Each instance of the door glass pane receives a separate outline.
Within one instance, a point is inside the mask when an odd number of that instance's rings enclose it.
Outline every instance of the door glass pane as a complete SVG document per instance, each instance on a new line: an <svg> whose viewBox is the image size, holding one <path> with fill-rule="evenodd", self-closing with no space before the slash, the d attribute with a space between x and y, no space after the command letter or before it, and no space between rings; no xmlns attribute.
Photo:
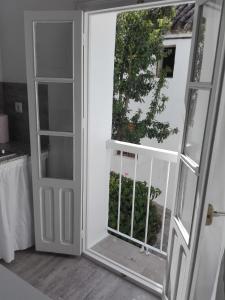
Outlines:
<svg viewBox="0 0 225 300"><path fill-rule="evenodd" d="M219 28L221 11L222 5L222 0L210 0L205 4L201 7L198 30L197 44L195 57L194 62L193 81L207 82L211 82L212 80L214 64L217 46L218 32Z"/></svg>
<svg viewBox="0 0 225 300"><path fill-rule="evenodd" d="M44 136L43 136L40 136L40 140L41 156L40 160L41 170L41 177L50 178L66 179L71 180L73 179L73 138L69 137Z"/></svg>
<svg viewBox="0 0 225 300"><path fill-rule="evenodd" d="M40 130L63 131L73 132L73 85L69 83L38 83L38 95L39 117Z"/></svg>
<svg viewBox="0 0 225 300"><path fill-rule="evenodd" d="M36 48L37 76L40 77L45 77L72 78L73 62L73 57L72 53L73 51L72 40L73 42L72 33L73 31L72 22L66 22L62 23L36 23Z"/></svg>
<svg viewBox="0 0 225 300"><path fill-rule="evenodd" d="M187 127L186 138L185 144L184 153L191 158L196 162L199 163L200 159L201 152L206 120L207 115L208 107L210 92L209 90L203 90L192 89L190 92L190 105L188 115Z"/></svg>
<svg viewBox="0 0 225 300"><path fill-rule="evenodd" d="M181 166L180 179L178 195L178 200L180 204L178 214L178 216L182 222L182 223L190 235L194 205L195 201L195 197L197 182L197 177L181 160Z"/></svg>

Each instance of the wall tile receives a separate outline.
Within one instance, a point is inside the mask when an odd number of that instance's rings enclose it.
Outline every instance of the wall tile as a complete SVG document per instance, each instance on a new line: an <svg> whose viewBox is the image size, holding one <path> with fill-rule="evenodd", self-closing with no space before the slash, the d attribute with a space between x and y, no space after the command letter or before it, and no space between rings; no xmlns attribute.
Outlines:
<svg viewBox="0 0 225 300"><path fill-rule="evenodd" d="M30 143L29 132L29 127L28 106L27 85L24 83L3 83L4 110L4 113L8 114L9 122L9 127L10 141L14 142L20 142L28 144ZM21 102L23 107L23 112L19 113L15 112L15 102Z"/></svg>
<svg viewBox="0 0 225 300"><path fill-rule="evenodd" d="M9 83L4 82L0 84L0 112L2 111L8 115L9 121L9 126L10 142L16 142L23 143L27 145L31 144L30 143L29 126L28 99L27 90L27 83ZM44 119L49 120L47 115L48 111L47 106L48 108L48 86L45 84L41 84L39 89L39 93L41 93L41 97L43 104L40 108L40 115L41 113ZM22 113L15 112L15 102L21 102L23 111Z"/></svg>

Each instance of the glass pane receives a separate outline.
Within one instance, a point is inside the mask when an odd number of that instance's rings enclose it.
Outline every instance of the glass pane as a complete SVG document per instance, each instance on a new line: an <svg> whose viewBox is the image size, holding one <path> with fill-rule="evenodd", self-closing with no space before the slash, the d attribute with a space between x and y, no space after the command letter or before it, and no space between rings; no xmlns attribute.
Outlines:
<svg viewBox="0 0 225 300"><path fill-rule="evenodd" d="M71 180L73 179L73 138L67 137L44 136L40 136L41 158L41 177L50 178L66 179Z"/></svg>
<svg viewBox="0 0 225 300"><path fill-rule="evenodd" d="M207 82L211 82L213 74L214 62L216 53L217 45L218 34L220 19L222 4L222 0L209 0L206 4L202 6L200 13L198 32L197 45L194 63L193 81Z"/></svg>
<svg viewBox="0 0 225 300"><path fill-rule="evenodd" d="M202 90L192 89L190 92L190 106L188 114L188 120L186 137L184 153L194 160L195 162L199 163L200 159L201 152L206 120L207 115L210 91L206 90Z"/></svg>
<svg viewBox="0 0 225 300"><path fill-rule="evenodd" d="M36 50L37 72L37 77L55 77L70 78L72 77L73 63L73 57L72 53L73 49L72 42L72 23L37 23L36 28Z"/></svg>
<svg viewBox="0 0 225 300"><path fill-rule="evenodd" d="M195 197L197 182L197 177L182 161L181 163L180 181L179 185L178 200L180 204L178 215L178 216L182 222L182 223L190 235L194 205L195 201Z"/></svg>
<svg viewBox="0 0 225 300"><path fill-rule="evenodd" d="M38 95L39 113L39 117L40 129L43 130L62 131L66 131L73 132L73 85L69 83L38 83Z"/></svg>

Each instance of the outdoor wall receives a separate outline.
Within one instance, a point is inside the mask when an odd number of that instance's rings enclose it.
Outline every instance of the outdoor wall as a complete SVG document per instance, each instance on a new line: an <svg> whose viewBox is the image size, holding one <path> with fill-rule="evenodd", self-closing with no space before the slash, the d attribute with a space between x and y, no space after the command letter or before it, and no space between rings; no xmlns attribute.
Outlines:
<svg viewBox="0 0 225 300"><path fill-rule="evenodd" d="M189 61L191 42L190 34L181 36L176 35L177 39L164 39L164 46L176 46L176 51L173 78L167 78L167 87L162 91L169 99L165 109L157 118L157 120L170 123L171 127L178 127L179 131L177 134L170 136L162 143L158 143L156 139L145 138L140 141L142 145L169 150L177 152L182 138L183 129L185 114L185 96L186 84ZM153 168L153 172L152 185L161 189L162 193L156 200L160 205L164 205L165 195L165 191L167 171L167 162L159 161L155 161ZM139 156L137 170L137 180L145 181L148 182L149 178L149 166L150 162L144 157ZM169 184L167 208L171 209L174 197L174 189L176 186L175 178L176 164L171 164L171 174ZM153 95L149 94L145 99L145 103L132 103L129 108L135 113L140 107L144 114L148 109ZM123 174L128 177L133 178L134 170L134 159L124 157L124 163ZM120 157L116 155L112 155L112 170L119 172L120 168Z"/></svg>
<svg viewBox="0 0 225 300"><path fill-rule="evenodd" d="M166 78L166 87L162 91L169 99L166 105L166 109L160 114L156 118L160 121L165 122L169 122L171 127L177 127L179 130L178 134L171 135L161 143L158 143L156 139L151 139L146 138L142 139L141 144L149 146L158 148L162 148L166 150L177 151L182 137L185 114L185 95L187 75L189 65L189 61L191 42L191 37L189 33L187 36L181 34L179 39L179 35L176 35L176 39L169 38L164 40L164 46L176 46L175 62L174 67L174 71L173 78ZM152 98L150 93L146 98L145 103L141 105L136 103L130 108L135 111L138 109L139 105L143 111L147 111Z"/></svg>
<svg viewBox="0 0 225 300"><path fill-rule="evenodd" d="M87 185L87 245L89 248L107 235L109 182L109 160L108 153L106 149L106 141L111 138L112 110L113 84L114 54L116 21L116 13L102 14L90 16L89 33L89 49L88 60L89 64L88 79L88 140Z"/></svg>

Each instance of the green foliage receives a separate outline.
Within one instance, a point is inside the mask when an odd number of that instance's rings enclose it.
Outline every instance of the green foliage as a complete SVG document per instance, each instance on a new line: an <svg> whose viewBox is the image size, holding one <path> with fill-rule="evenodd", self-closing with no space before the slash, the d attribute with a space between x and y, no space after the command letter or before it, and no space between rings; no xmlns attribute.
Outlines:
<svg viewBox="0 0 225 300"><path fill-rule="evenodd" d="M146 216L147 207L148 187L146 182L136 181L136 192L134 214L134 232L133 236L139 240L144 241ZM120 225L120 231L125 234L129 235L131 228L132 195L133 191L133 180L126 177L122 176L121 193ZM161 193L160 189L152 187L151 185L150 198L149 220L148 227L148 235L147 240L149 244L154 244L157 238L157 234L160 230L161 226L161 220L160 216L157 211L157 208L153 202ZM109 207L109 226L114 229L117 229L118 204L119 182L119 174L111 172L110 176Z"/></svg>
<svg viewBox="0 0 225 300"><path fill-rule="evenodd" d="M172 19L175 13L175 9L168 7L142 11L121 13L117 19L115 55L114 72L114 85L113 108L112 138L118 140L139 144L141 138L147 137L151 139L156 138L159 143L165 139L171 134L177 133L178 128L171 128L168 122L159 122L156 118L165 108L168 98L161 91L166 85L165 75L163 71L159 70L156 78L155 69L158 61L162 59L165 54L163 50L163 36L170 28ZM152 100L145 116L140 109L131 116L129 106L131 100L140 103L144 102L144 97L151 93Z"/></svg>

